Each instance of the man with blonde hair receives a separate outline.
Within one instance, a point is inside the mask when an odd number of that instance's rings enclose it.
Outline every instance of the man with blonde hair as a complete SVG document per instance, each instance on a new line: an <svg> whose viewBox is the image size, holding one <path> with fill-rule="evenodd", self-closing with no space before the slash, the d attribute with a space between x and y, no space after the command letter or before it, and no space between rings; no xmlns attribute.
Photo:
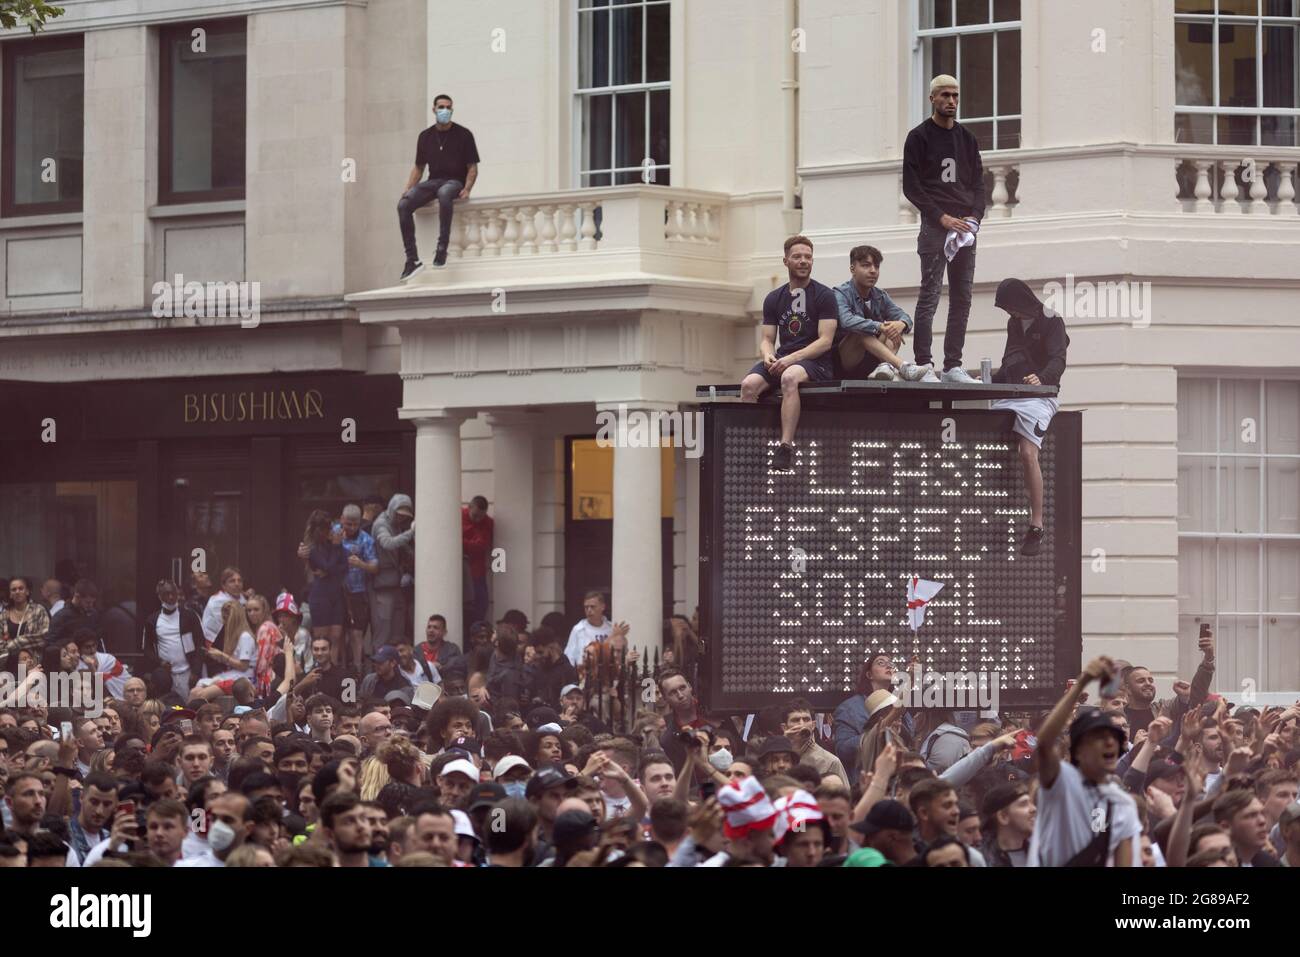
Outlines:
<svg viewBox="0 0 1300 957"><path fill-rule="evenodd" d="M903 187L906 198L919 210L921 221L917 245L921 268L921 285L916 307L913 344L915 366L922 367L931 362L932 324L942 290L945 266L949 284L949 312L945 331L943 381L968 384L976 381L962 369L962 353L970 308L975 262L976 237L986 205L980 149L974 134L956 121L960 88L955 77L945 74L934 77L930 86L931 115L908 133L904 146ZM921 381L938 381L932 370Z"/></svg>

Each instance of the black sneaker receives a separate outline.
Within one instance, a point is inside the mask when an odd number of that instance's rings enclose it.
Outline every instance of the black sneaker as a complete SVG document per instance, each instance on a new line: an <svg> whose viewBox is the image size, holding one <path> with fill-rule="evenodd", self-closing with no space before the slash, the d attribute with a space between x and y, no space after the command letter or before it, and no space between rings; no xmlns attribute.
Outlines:
<svg viewBox="0 0 1300 957"><path fill-rule="evenodd" d="M422 264L417 260L408 260L405 264L403 270L399 279L399 283L404 282L416 272L422 268Z"/></svg>
<svg viewBox="0 0 1300 957"><path fill-rule="evenodd" d="M1039 554L1044 531L1043 528L1031 525L1027 531L1020 550L1020 554L1027 556L1035 556Z"/></svg>
<svg viewBox="0 0 1300 957"><path fill-rule="evenodd" d="M773 457L771 467L771 471L790 471L793 467L793 449L791 445L782 443L778 448Z"/></svg>
<svg viewBox="0 0 1300 957"><path fill-rule="evenodd" d="M432 264L436 267L441 267L445 266L447 259L447 250L444 248L438 248Z"/></svg>

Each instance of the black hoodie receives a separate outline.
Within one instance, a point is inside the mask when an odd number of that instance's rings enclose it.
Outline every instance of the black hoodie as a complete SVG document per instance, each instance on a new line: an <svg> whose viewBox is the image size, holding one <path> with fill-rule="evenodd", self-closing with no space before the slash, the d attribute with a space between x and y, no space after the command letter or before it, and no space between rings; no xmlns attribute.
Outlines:
<svg viewBox="0 0 1300 957"><path fill-rule="evenodd" d="M1066 366L1066 352L1070 341L1061 317L1047 309L1022 280L1008 278L999 285L994 304L1012 313L1007 325L1007 341L1000 367L993 373L993 381L999 383L1021 384L1025 376L1035 373L1044 385L1059 385ZM1027 314L1037 316L1026 329L1016 314Z"/></svg>

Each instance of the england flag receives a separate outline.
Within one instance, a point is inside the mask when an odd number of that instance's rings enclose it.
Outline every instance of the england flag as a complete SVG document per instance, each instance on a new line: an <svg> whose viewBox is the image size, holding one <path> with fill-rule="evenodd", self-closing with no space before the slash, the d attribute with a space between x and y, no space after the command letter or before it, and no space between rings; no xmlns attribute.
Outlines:
<svg viewBox="0 0 1300 957"><path fill-rule="evenodd" d="M907 604L909 623L914 634L925 621L927 603L942 589L943 584L913 577L909 580L907 592Z"/></svg>

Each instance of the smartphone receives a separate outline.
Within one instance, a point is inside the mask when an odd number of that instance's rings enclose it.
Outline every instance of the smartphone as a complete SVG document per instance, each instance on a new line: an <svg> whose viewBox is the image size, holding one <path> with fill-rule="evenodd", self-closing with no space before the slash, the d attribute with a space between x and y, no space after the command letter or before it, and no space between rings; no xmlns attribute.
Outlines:
<svg viewBox="0 0 1300 957"><path fill-rule="evenodd" d="M72 722L65 721L60 723L60 740L70 740L74 735Z"/></svg>
<svg viewBox="0 0 1300 957"><path fill-rule="evenodd" d="M136 807L134 801L119 802L117 806L117 813L120 814L125 813L133 815L135 814Z"/></svg>
<svg viewBox="0 0 1300 957"><path fill-rule="evenodd" d="M716 796L717 788L716 782L712 780L704 781L700 786L700 792L701 800L705 801Z"/></svg>
<svg viewBox="0 0 1300 957"><path fill-rule="evenodd" d="M1099 690L1099 694L1103 699L1116 697L1122 687L1121 670L1116 668L1106 680L1102 684Z"/></svg>
<svg viewBox="0 0 1300 957"><path fill-rule="evenodd" d="M1211 625L1208 623L1201 623L1199 629L1199 638L1203 639L1211 636Z"/></svg>
<svg viewBox="0 0 1300 957"><path fill-rule="evenodd" d="M186 736L193 734L193 721L190 719L181 719L178 723L182 734Z"/></svg>

